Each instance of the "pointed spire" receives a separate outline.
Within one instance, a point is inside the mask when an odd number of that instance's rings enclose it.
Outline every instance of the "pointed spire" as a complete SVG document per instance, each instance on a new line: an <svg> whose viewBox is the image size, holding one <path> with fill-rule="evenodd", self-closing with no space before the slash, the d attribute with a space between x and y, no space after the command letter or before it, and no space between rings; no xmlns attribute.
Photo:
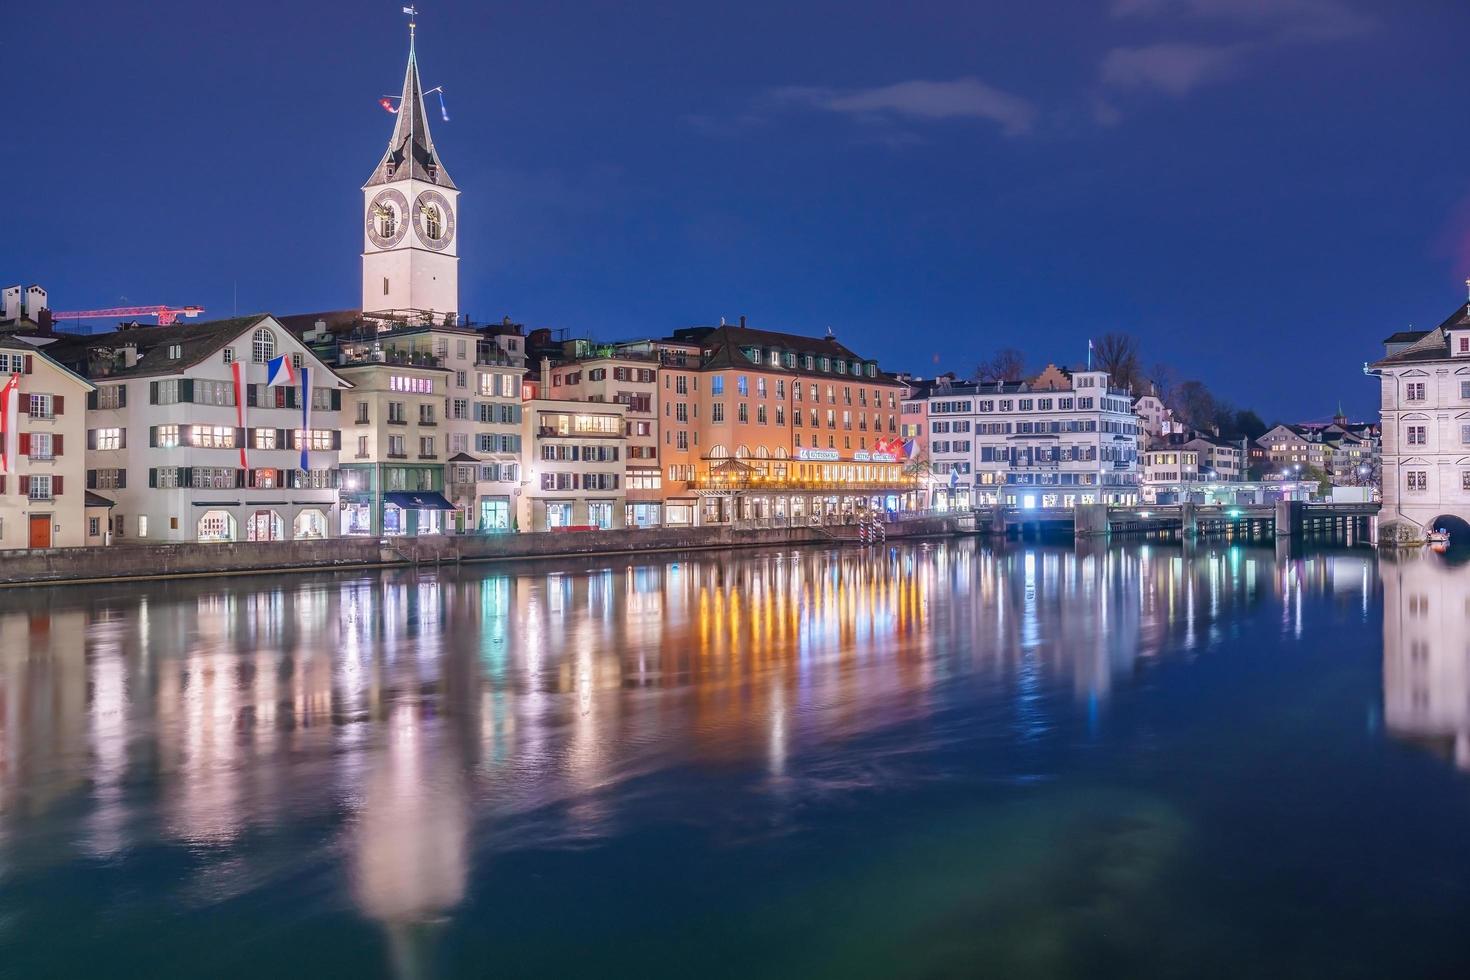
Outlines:
<svg viewBox="0 0 1470 980"><path fill-rule="evenodd" d="M453 189L457 188L439 161L427 120L417 62L415 25L410 21L410 50L393 132L383 158L365 187L411 177Z"/></svg>

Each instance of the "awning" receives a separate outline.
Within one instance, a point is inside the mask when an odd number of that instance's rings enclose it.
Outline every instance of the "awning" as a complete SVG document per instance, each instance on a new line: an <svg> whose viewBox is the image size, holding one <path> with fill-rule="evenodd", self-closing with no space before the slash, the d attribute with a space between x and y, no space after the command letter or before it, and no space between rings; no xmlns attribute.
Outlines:
<svg viewBox="0 0 1470 980"><path fill-rule="evenodd" d="M383 495L385 503L392 504L402 509L415 510L457 510L456 506L446 499L441 493L433 492L388 492Z"/></svg>

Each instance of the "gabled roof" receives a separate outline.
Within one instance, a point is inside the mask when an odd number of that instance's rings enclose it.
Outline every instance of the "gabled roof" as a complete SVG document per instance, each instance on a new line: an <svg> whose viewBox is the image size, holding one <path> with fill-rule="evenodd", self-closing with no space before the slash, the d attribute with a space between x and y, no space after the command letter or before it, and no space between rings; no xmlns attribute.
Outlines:
<svg viewBox="0 0 1470 980"><path fill-rule="evenodd" d="M410 50L393 132L382 160L364 187L386 184L392 181L413 178L457 190L437 155L427 121L416 58L415 45L411 37ZM391 163L392 177L388 176ZM412 164L405 170L405 163Z"/></svg>
<svg viewBox="0 0 1470 980"><path fill-rule="evenodd" d="M54 344L48 344L44 350L40 345L32 344L13 336L0 335L0 350L14 350L35 356L51 364L59 370L73 376L77 382L89 391L95 390L95 386L82 374L74 370L55 357Z"/></svg>
<svg viewBox="0 0 1470 980"><path fill-rule="evenodd" d="M1372 367L1390 366L1408 363L1430 362L1450 359L1449 340L1449 329L1470 329L1470 303L1459 305L1437 328L1426 331L1400 331L1385 339L1386 356L1372 363Z"/></svg>
<svg viewBox="0 0 1470 980"><path fill-rule="evenodd" d="M92 335L58 335L59 340L47 346L47 352L58 361L83 377L108 380L177 375L219 353L222 349L257 327L266 326L289 334L276 318L266 312L252 315L198 323L188 322L156 327L140 326ZM136 349L137 360L132 366L122 367L113 357L128 346ZM179 357L168 358L169 347L179 346ZM332 367L321 362L307 348L308 354L330 372Z"/></svg>

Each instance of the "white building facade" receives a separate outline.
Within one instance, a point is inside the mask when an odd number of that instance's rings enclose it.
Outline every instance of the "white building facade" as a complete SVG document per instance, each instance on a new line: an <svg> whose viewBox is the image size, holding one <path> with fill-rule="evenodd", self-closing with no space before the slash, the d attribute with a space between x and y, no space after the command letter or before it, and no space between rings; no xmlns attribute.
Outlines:
<svg viewBox="0 0 1470 980"><path fill-rule="evenodd" d="M1438 527L1452 525L1452 537L1470 534L1470 418L1470 307L1467 303L1434 330L1396 334L1386 342L1386 356L1365 369L1380 381L1382 511L1380 517L1380 535L1388 539L1417 540Z"/></svg>
<svg viewBox="0 0 1470 980"><path fill-rule="evenodd" d="M86 462L88 488L116 503L112 513L113 543L313 540L334 535L339 477L341 379L272 316L260 315L208 323L126 329L107 334L63 339L45 348L95 384L86 415ZM294 376L290 382L267 386L267 362L279 356L290 358ZM311 404L309 429L302 403L309 383ZM299 465L304 448L308 466Z"/></svg>
<svg viewBox="0 0 1470 980"><path fill-rule="evenodd" d="M935 384L927 397L928 451L934 478L932 506L1070 507L1080 503L1133 504L1140 499L1139 447L1141 426L1128 392L1110 386L1106 371L1080 371L1070 374L1070 389L1053 386L1035 390L1028 382L1002 383L959 382Z"/></svg>

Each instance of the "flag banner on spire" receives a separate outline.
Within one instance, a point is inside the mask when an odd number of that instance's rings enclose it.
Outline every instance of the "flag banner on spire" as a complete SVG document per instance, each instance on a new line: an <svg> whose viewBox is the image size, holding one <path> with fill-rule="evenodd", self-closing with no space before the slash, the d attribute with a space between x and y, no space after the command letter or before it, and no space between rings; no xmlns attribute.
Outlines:
<svg viewBox="0 0 1470 980"><path fill-rule="evenodd" d="M394 105L391 97L384 97L379 99L379 105L390 114L397 114L398 110L397 106Z"/></svg>
<svg viewBox="0 0 1470 980"><path fill-rule="evenodd" d="M440 105L442 120L447 123L449 120L449 116L445 103L442 88L436 92L437 93Z"/></svg>
<svg viewBox="0 0 1470 980"><path fill-rule="evenodd" d="M248 469L246 445L248 441L247 414L247 401L245 380L244 376L245 366L243 362L236 360L231 363L237 412L237 426L246 436L241 442L239 449L239 456L241 469Z"/></svg>
<svg viewBox="0 0 1470 980"><path fill-rule="evenodd" d="M407 15L416 16L417 14L416 6L402 6L402 12Z"/></svg>
<svg viewBox="0 0 1470 980"><path fill-rule="evenodd" d="M267 386L290 385L295 379L295 370L292 365L291 358L287 355L282 355L272 359L268 363Z"/></svg>
<svg viewBox="0 0 1470 980"><path fill-rule="evenodd" d="M310 370L303 366L300 370L301 388L302 423L302 434L300 448L300 470L309 471L309 447L312 438L311 423L311 414L312 392L310 382Z"/></svg>
<svg viewBox="0 0 1470 980"><path fill-rule="evenodd" d="M12 375L0 390L0 472L12 472L17 468L19 445L19 393L20 375Z"/></svg>

